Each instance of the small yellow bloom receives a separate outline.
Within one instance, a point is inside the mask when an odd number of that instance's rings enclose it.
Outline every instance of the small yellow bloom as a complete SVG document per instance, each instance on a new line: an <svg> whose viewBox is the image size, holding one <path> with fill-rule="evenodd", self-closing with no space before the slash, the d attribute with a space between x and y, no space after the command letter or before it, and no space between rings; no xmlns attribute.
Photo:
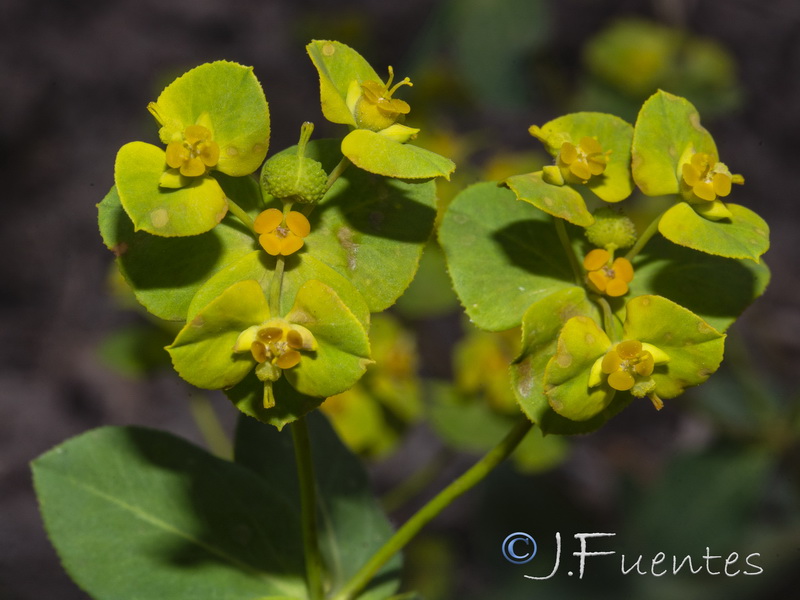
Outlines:
<svg viewBox="0 0 800 600"><path fill-rule="evenodd" d="M611 261L611 253L604 249L597 248L590 251L584 259L583 264L587 272L587 278L592 289L597 292L613 297L624 296L629 290L628 285L633 279L634 271L630 261L623 257L619 257Z"/></svg>
<svg viewBox="0 0 800 600"><path fill-rule="evenodd" d="M393 68L389 66L389 78L386 84L379 81L368 80L360 84L360 96L354 105L354 115L359 127L376 131L384 130L405 117L410 111L410 105L403 100L392 98L393 95L398 88L404 85L412 86L411 80L407 77L392 86L394 75Z"/></svg>
<svg viewBox="0 0 800 600"><path fill-rule="evenodd" d="M270 208L259 214L254 223L254 230L260 234L259 241L264 250L269 254L274 256L281 255L285 256L295 253L304 246L304 238L310 234L310 222L301 212L291 211L284 217L283 212L276 208Z"/></svg>
<svg viewBox="0 0 800 600"><path fill-rule="evenodd" d="M234 346L234 352L250 352L257 364L255 372L260 381L273 382L280 378L283 370L293 368L300 364L304 352L312 352L317 350L317 343L312 333L305 327L289 322L277 316L261 324L250 327L240 334ZM265 395L264 406L269 409L275 402L270 389Z"/></svg>
<svg viewBox="0 0 800 600"><path fill-rule="evenodd" d="M615 345L602 357L597 360L593 366L590 376L589 386L593 387L600 384L604 375L609 386L618 391L629 391L636 397L649 397L657 410L663 408L663 403L655 393L655 383L651 376L657 364L662 364L669 361L669 356L657 347L635 340L625 340Z"/></svg>
<svg viewBox="0 0 800 600"><path fill-rule="evenodd" d="M166 147L166 161L169 167L179 170L181 175L188 177L197 177L205 174L207 170L218 163L220 153L218 144L213 141L211 132L205 127L200 125L191 125L186 127L183 133L183 139L171 141Z"/></svg>
<svg viewBox="0 0 800 600"><path fill-rule="evenodd" d="M720 162L714 162L710 155L706 153L694 153L688 162L683 164L681 169L683 181L691 190L694 195L701 200L712 202L719 197L729 196L734 179L726 165Z"/></svg>
<svg viewBox="0 0 800 600"><path fill-rule="evenodd" d="M593 138L586 136L579 141L577 146L567 141L563 142L557 158L557 163L566 178L570 174L585 184L591 177L602 174L605 170L608 163L608 152L604 152L599 142Z"/></svg>

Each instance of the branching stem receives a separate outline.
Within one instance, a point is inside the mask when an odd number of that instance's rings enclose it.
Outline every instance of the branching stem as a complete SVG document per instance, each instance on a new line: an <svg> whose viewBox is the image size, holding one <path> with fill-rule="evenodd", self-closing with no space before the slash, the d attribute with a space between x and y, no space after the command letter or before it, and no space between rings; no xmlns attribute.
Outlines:
<svg viewBox="0 0 800 600"><path fill-rule="evenodd" d="M254 229L254 222L247 213L247 212L238 205L232 199L228 198L227 200L229 211L235 215L257 238L258 236Z"/></svg>
<svg viewBox="0 0 800 600"><path fill-rule="evenodd" d="M499 444L487 453L483 458L431 500L409 519L372 557L343 587L333 598L333 600L353 600L366 586L379 570L425 526L456 499L481 481L498 465L513 452L531 428L533 424L523 415L514 427Z"/></svg>
<svg viewBox="0 0 800 600"><path fill-rule="evenodd" d="M648 226L642 234L637 240L633 247L628 252L624 257L631 262L640 252L657 231L661 219L666 210L657 216Z"/></svg>

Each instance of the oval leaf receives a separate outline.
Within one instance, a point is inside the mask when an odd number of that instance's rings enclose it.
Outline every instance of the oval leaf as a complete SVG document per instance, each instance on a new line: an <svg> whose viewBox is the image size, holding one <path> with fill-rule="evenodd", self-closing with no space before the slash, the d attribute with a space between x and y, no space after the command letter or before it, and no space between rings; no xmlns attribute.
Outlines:
<svg viewBox="0 0 800 600"><path fill-rule="evenodd" d="M235 600L266 597L307 598L298 502L288 500L247 468L220 459L168 433L133 427L106 427L75 437L36 459L32 464L34 483L45 525L65 567L78 585L98 600L132 600L142 598L168 598L172 600L195 600L202 589L202 597L212 600Z"/></svg>
<svg viewBox="0 0 800 600"><path fill-rule="evenodd" d="M578 144L583 137L595 138L600 144L604 152L610 150L607 166L601 175L591 177L585 186L605 202L618 202L630 196L633 190L630 165L631 161L631 145L633 137L633 128L629 123L614 115L596 112L579 112L566 115L553 120L542 126L535 135L545 142L549 152L554 156L559 153L566 134L573 144Z"/></svg>
<svg viewBox="0 0 800 600"><path fill-rule="evenodd" d="M301 325L311 331L318 344L316 352L302 358L299 365L285 371L284 375L294 388L302 394L319 397L328 397L342 392L353 386L364 373L367 365L371 363L369 341L364 327L332 289L321 282L310 279L298 290L294 305L285 318L290 322Z"/></svg>
<svg viewBox="0 0 800 600"><path fill-rule="evenodd" d="M662 217L659 223L659 232L665 237L676 244L711 254L730 258L749 259L759 263L759 257L769 249L769 227L763 219L751 210L737 204L726 204L732 218L716 221L712 221L700 216L687 202L681 202L669 209Z"/></svg>
<svg viewBox="0 0 800 600"><path fill-rule="evenodd" d="M639 113L634 130L632 149L632 172L634 181L644 194L651 196L675 194L681 189L678 171L679 162L687 148L691 146L694 152L708 153L716 163L718 155L713 138L701 124L699 114L693 105L685 99L660 90L644 103Z"/></svg>
<svg viewBox="0 0 800 600"><path fill-rule="evenodd" d="M611 346L611 342L603 330L599 328L593 318L578 316L570 319L564 326L559 335L555 354L550 359L545 370L544 381L546 395L554 411L567 418L576 421L584 421L597 415L609 406L614 396L614 390L604 384L591 388L588 384L591 369L597 359L604 355Z"/></svg>
<svg viewBox="0 0 800 600"><path fill-rule="evenodd" d="M764 262L756 263L750 259L734 260L704 253L674 244L660 236L654 236L634 261L635 276L630 285L629 297L648 295L657 295L665 297L689 309L719 331L725 331L752 301L764 293L771 273ZM624 306L620 306L620 318L624 319Z"/></svg>
<svg viewBox="0 0 800 600"><path fill-rule="evenodd" d="M587 227L594 223L594 219L587 209L586 204L582 196L570 186L558 186L549 184L543 181L541 172L513 176L502 182L516 194L518 199L529 203L541 210L555 217L564 219L578 226Z"/></svg>
<svg viewBox="0 0 800 600"><path fill-rule="evenodd" d="M561 248L551 217L526 203L517 201L514 193L493 183L485 182L468 187L453 200L444 216L439 232L440 243L447 257L448 269L456 292L468 315L478 327L494 331L501 331L519 325L525 312L531 304L560 290L574 286L574 278L566 255Z"/></svg>
<svg viewBox="0 0 800 600"><path fill-rule="evenodd" d="M216 226L227 213L227 202L225 194L215 179L209 176L194 177L190 184L181 188L164 188L159 186L159 180L165 169L165 152L158 147L141 142L132 142L122 146L117 155L115 165L115 182L121 203L137 230L142 230L155 235L167 237L197 235L208 231Z"/></svg>
<svg viewBox="0 0 800 600"><path fill-rule="evenodd" d="M249 327L265 322L270 316L266 298L258 282L249 279L232 285L195 315L177 335L174 342L167 349L172 359L174 368L182 378L198 387L208 389L222 389L231 387L243 379L255 366L255 361L249 352L234 353L233 349L240 334Z"/></svg>
<svg viewBox="0 0 800 600"><path fill-rule="evenodd" d="M281 315L287 314L294 303L297 292L302 285L312 279L321 281L333 289L366 329L369 325L370 315L366 302L350 281L317 259L313 254L305 252L287 257L281 289ZM249 253L227 265L213 276L197 291L188 310L187 319L190 319L225 290L236 282L244 280L257 280L266 296L269 295L275 268L276 259L260 250Z"/></svg>
<svg viewBox="0 0 800 600"><path fill-rule="evenodd" d="M268 149L270 133L270 120L267 102L262 88L253 72L253 68L226 61L218 61L198 66L177 79L163 90L152 109L162 123L161 140L168 143L174 134L182 134L186 126L196 124L210 127L214 141L219 145L220 155L216 169L229 175L240 176L254 172L265 158Z"/></svg>
<svg viewBox="0 0 800 600"><path fill-rule="evenodd" d="M627 312L624 328L626 339L634 339L654 345L666 353L670 359L667 363L657 366L652 376L656 383L656 393L663 398L672 398L683 392L684 388L702 383L717 370L722 360L725 336L687 309L665 298L658 296L642 296L633 299L627 303Z"/></svg>
<svg viewBox="0 0 800 600"><path fill-rule="evenodd" d="M365 81L383 82L382 80L363 57L353 49L337 41L315 40L305 47L319 74L321 103L323 114L328 121L349 125L355 127L356 123L354 118L346 103L349 88L352 82L361 83Z"/></svg>
<svg viewBox="0 0 800 600"><path fill-rule="evenodd" d="M256 243L252 235L231 216L226 217L221 224L210 231L196 236L168 238L151 235L141 231L135 233L133 224L121 205L116 188L112 188L98 206L98 220L104 243L117 257L117 265L139 301L146 309L159 318L176 321L184 321L192 298L206 279L227 264L254 250ZM237 194L236 199L241 206L247 195ZM251 178L237 178L237 182L249 181L259 190Z"/></svg>
<svg viewBox="0 0 800 600"><path fill-rule="evenodd" d="M511 363L510 372L512 387L518 403L527 416L540 427L544 433L557 435L587 433L598 428L630 401L622 395L617 395L609 407L591 419L580 421L573 421L555 412L551 407L545 392L544 375L547 364L556 351L559 334L564 324L573 317L581 315L594 319L600 319L599 309L587 299L585 289L574 286L556 292L530 306L522 319L522 346L519 356Z"/></svg>
<svg viewBox="0 0 800 600"><path fill-rule="evenodd" d="M364 129L358 129L349 133L342 142L341 151L354 165L368 172L395 178L408 179L427 179L442 176L449 180L449 176L455 169L455 165L451 160L425 149L416 146L401 143L379 133Z"/></svg>
<svg viewBox="0 0 800 600"><path fill-rule="evenodd" d="M305 239L306 249L297 256L311 255L332 268L349 280L363 296L372 312L380 312L392 305L408 286L416 273L422 251L433 229L436 203L436 187L434 182L408 182L377 177L356 169L348 169L336 182L310 216L311 232ZM307 144L305 155L321 162L327 172L331 172L341 157L338 140L323 140ZM285 152L296 151L292 147Z"/></svg>

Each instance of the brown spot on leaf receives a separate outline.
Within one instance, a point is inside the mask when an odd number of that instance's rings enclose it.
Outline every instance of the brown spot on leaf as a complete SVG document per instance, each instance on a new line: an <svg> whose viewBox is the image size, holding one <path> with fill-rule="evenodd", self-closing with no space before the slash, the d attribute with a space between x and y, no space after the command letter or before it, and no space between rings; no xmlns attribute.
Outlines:
<svg viewBox="0 0 800 600"><path fill-rule="evenodd" d="M356 261L359 244L353 241L353 232L349 228L342 226L337 232L337 239L346 253L347 265L351 271L356 269L357 263Z"/></svg>
<svg viewBox="0 0 800 600"><path fill-rule="evenodd" d="M120 257L128 251L129 247L126 242L120 242L120 243L112 247L112 251L116 257Z"/></svg>

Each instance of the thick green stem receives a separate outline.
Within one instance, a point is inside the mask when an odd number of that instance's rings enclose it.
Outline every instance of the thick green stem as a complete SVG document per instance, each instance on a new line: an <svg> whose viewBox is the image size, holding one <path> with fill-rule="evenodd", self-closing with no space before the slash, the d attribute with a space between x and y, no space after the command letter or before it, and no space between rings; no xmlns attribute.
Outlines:
<svg viewBox="0 0 800 600"><path fill-rule="evenodd" d="M563 219L558 218L554 218L556 232L567 256L575 278L576 283L579 285L583 285L583 272L580 264L575 254L569 239Z"/></svg>
<svg viewBox="0 0 800 600"><path fill-rule="evenodd" d="M481 481L499 464L512 453L532 427L532 423L524 415L505 438L470 469L431 500L409 519L372 557L344 586L333 598L333 600L353 600L366 586L380 569L425 526L456 499Z"/></svg>
<svg viewBox="0 0 800 600"><path fill-rule="evenodd" d="M637 240L633 247L628 252L624 257L631 262L639 253L658 230L659 223L665 211L657 216L648 226L642 234Z"/></svg>
<svg viewBox="0 0 800 600"><path fill-rule="evenodd" d="M301 418L291 424L291 428L300 490L302 531L305 554L306 575L310 600L324 600L323 582L324 567L317 536L316 507L316 493L309 435L305 418Z"/></svg>
<svg viewBox="0 0 800 600"><path fill-rule="evenodd" d="M254 222L246 212L237 204L229 198L227 200L229 212L233 213L257 238L257 234L254 229Z"/></svg>

